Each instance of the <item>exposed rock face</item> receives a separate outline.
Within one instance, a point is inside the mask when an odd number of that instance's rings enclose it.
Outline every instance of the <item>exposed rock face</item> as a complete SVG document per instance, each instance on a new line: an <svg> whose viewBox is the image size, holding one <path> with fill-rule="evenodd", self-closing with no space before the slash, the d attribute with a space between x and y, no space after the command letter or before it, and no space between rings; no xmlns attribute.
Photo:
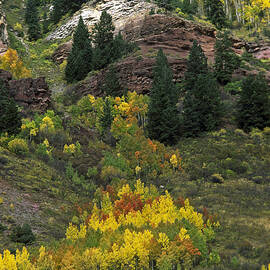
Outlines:
<svg viewBox="0 0 270 270"><path fill-rule="evenodd" d="M126 39L134 41L138 44L141 49L143 54L162 48L168 56L172 55L176 58L187 58L190 49L194 40L196 39L202 47L207 57L213 58L214 54L215 34L215 29L210 27L190 22L182 18L163 15L147 15L139 17L135 20L130 20L125 26L123 30L123 34Z"/></svg>
<svg viewBox="0 0 270 270"><path fill-rule="evenodd" d="M240 68L234 72L233 77L239 79L241 79L250 75L258 75L259 73L259 71L257 70L248 70L241 68ZM264 75L269 86L270 86L270 72L268 71L264 73Z"/></svg>
<svg viewBox="0 0 270 270"><path fill-rule="evenodd" d="M169 64L173 71L174 75L174 82L180 83L186 70L186 62L194 40L196 39L201 46L210 63L214 63L214 48L216 40L216 33L214 28L195 23L178 17L172 17L164 15L157 15L144 15L138 16L127 21L123 29L122 33L125 39L136 42L140 49L128 57L116 63L115 65L119 79L123 87L131 91L136 91L139 93L147 93L151 89L152 79L152 70L155 63L155 57L157 52L161 47L167 56ZM101 89L107 69L101 71L96 75L81 82L69 89L78 98L89 93L98 96L102 95ZM243 53L243 49L248 45L240 39L232 39L234 52L239 54ZM245 75L244 70L240 70L234 75L241 77ZM66 51L64 55L69 55Z"/></svg>
<svg viewBox="0 0 270 270"><path fill-rule="evenodd" d="M8 47L8 39L7 24L5 15L2 9L2 1L0 0L0 55L6 52L6 51Z"/></svg>
<svg viewBox="0 0 270 270"><path fill-rule="evenodd" d="M249 53L254 54L252 55L258 59L270 59L270 44L262 42L263 43L247 43L245 47Z"/></svg>
<svg viewBox="0 0 270 270"><path fill-rule="evenodd" d="M112 15L113 19L116 29L116 33L120 30L122 30L127 20L133 17L135 18L136 16L148 13L150 9L157 7L153 4L149 3L144 0L129 0L131 1L123 0L104 0L106 1L98 2L92 1L83 6L81 10L74 14L74 16L61 26L58 28L47 37L47 40L63 39L71 35L78 23L80 15L84 20L85 24L91 29L94 24L99 21L100 16L103 10L105 10Z"/></svg>
<svg viewBox="0 0 270 270"><path fill-rule="evenodd" d="M0 69L0 77L4 82L9 92L10 96L14 98L14 99L19 105L23 107L23 113L32 112L44 112L50 107L51 103L51 93L45 80L45 77L41 77L36 79L29 78L17 80L12 80L12 75L8 72Z"/></svg>
<svg viewBox="0 0 270 270"><path fill-rule="evenodd" d="M55 51L52 56L52 60L56 63L59 64L63 63L64 60L67 59L68 56L72 48L72 41L70 41L68 42L63 44L58 47Z"/></svg>
<svg viewBox="0 0 270 270"><path fill-rule="evenodd" d="M153 77L152 72L153 67L155 63L155 59L153 58L142 57L138 58L131 56L116 64L115 66L118 76L120 82L123 88L130 91L134 91L144 94L148 93L151 87ZM74 95L78 99L83 96L89 94L96 96L102 96L101 86L102 86L107 70L103 70L96 75L86 79L71 87L68 91ZM174 74L174 78L175 82L180 82L181 78L185 71L186 62L185 60L168 57L169 62Z"/></svg>
<svg viewBox="0 0 270 270"><path fill-rule="evenodd" d="M164 15L143 15L128 21L123 29L123 34L126 39L137 43L141 49L130 56L115 64L119 79L123 87L131 91L135 90L139 93L146 93L150 90L152 82L152 70L155 63L155 57L158 49L162 48L168 58L169 64L173 71L175 82L180 82L186 69L186 60L194 39L198 40L208 58L212 61L214 55L215 33L215 29L210 27L192 23L178 17L171 17ZM80 96L90 93L96 95L102 94L100 89L103 81L106 69L98 74L84 81L79 83L74 87L73 92Z"/></svg>

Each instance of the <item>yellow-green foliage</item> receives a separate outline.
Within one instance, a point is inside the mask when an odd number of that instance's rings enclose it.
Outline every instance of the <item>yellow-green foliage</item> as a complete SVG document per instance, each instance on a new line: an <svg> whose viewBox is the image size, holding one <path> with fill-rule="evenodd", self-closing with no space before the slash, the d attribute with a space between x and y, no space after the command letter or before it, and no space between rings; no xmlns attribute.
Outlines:
<svg viewBox="0 0 270 270"><path fill-rule="evenodd" d="M268 266L264 266L264 264L261 268L261 270L270 270L270 264L269 262Z"/></svg>
<svg viewBox="0 0 270 270"><path fill-rule="evenodd" d="M5 147L7 147L10 140L12 140L12 138L7 135L9 134L5 133L2 133L0 137L0 146L7 148Z"/></svg>
<svg viewBox="0 0 270 270"><path fill-rule="evenodd" d="M8 143L8 149L12 152L19 155L24 155L28 153L29 151L28 145L27 142L23 139L16 138L12 140Z"/></svg>
<svg viewBox="0 0 270 270"><path fill-rule="evenodd" d="M44 115L40 115L36 116L34 120L28 119L23 119L21 128L23 136L30 139L30 140L35 137L40 135L46 139L46 136L54 134L63 129L62 125L62 121L59 116L55 115L54 111L50 110L48 110Z"/></svg>
<svg viewBox="0 0 270 270"><path fill-rule="evenodd" d="M21 24L17 22L14 26L14 30L19 31L17 32L22 32L23 30L23 28Z"/></svg>
<svg viewBox="0 0 270 270"><path fill-rule="evenodd" d="M63 63L62 63L59 65L61 73L62 71L63 73L65 69L67 64L67 60L64 60Z"/></svg>
<svg viewBox="0 0 270 270"><path fill-rule="evenodd" d="M17 251L16 256L11 254L6 250L0 258L0 269L32 269L57 269L92 270L101 269L105 270L118 269L151 269L149 265L156 265L158 270L164 269L164 262L172 266L165 269L172 269L173 265L189 269L195 264L211 265L219 262L219 256L214 252L210 252L208 248L209 234L213 240L215 226L219 226L218 222L205 221L202 214L196 212L187 198L179 208L175 203L167 190L164 195L158 195L156 189L152 186L147 188L139 179L134 188L125 185L117 191L111 188L101 194L100 209L94 204L88 218L85 212L80 218L84 221L79 227L70 223L66 233L66 243L64 242L57 248L53 250L40 247L39 254L33 261L29 261L29 255L26 249L21 252Z"/></svg>
<svg viewBox="0 0 270 270"><path fill-rule="evenodd" d="M63 153L70 154L68 155L73 155L77 157L81 155L82 155L81 146L79 142L77 140L76 144L71 144L69 145L65 144L64 146Z"/></svg>
<svg viewBox="0 0 270 270"><path fill-rule="evenodd" d="M36 268L33 268L31 263L29 260L29 254L25 247L24 247L21 253L18 249L16 252L16 255L11 254L8 250L4 251L3 256L0 253L0 269L3 270L15 270L20 269L24 270L29 269L29 270L34 269Z"/></svg>
<svg viewBox="0 0 270 270"><path fill-rule="evenodd" d="M101 174L102 178L107 180L116 178L131 177L137 175L140 177L144 176L155 179L158 176L165 179L170 178L176 171L181 172L182 168L182 162L179 151L175 151L166 147L157 141L153 141L145 137L144 130L149 101L147 96L139 95L135 92L128 92L127 97L108 97L111 105L111 111L113 118L111 126L111 133L118 141L115 151L111 153L106 152L102 164L102 170ZM80 100L77 105L70 108L74 118L80 123L86 126L91 127L95 126L101 134L103 133L101 121L105 99L101 98L96 98L92 95L88 95ZM138 171L139 166L140 170Z"/></svg>
<svg viewBox="0 0 270 270"><path fill-rule="evenodd" d="M0 68L5 70L11 72L14 78L17 79L28 77L32 76L31 75L31 72L25 67L22 61L19 57L16 51L10 48L9 48L5 54L1 56L0 57Z"/></svg>
<svg viewBox="0 0 270 270"><path fill-rule="evenodd" d="M44 50L43 51L40 56L42 58L49 59L51 57L55 50L58 46L56 43L54 43L50 45L49 48L48 48Z"/></svg>

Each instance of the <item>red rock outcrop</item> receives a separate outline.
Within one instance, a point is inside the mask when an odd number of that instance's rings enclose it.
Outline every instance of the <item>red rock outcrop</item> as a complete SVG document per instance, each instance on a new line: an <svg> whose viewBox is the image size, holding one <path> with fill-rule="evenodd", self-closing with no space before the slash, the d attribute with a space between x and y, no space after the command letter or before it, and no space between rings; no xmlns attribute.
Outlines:
<svg viewBox="0 0 270 270"><path fill-rule="evenodd" d="M162 48L168 58L169 63L173 71L175 82L180 82L185 72L186 61L194 39L198 40L207 56L211 61L214 55L215 33L215 29L208 26L193 23L178 17L171 17L164 15L147 15L134 18L127 23L123 29L122 33L125 39L136 43L140 49L133 54L115 64L118 76L121 83L124 88L141 93L147 93L151 87L152 79L152 71L158 49ZM76 95L81 96L90 93L97 96L102 94L100 88L104 79L106 69L96 75L81 82L69 89Z"/></svg>
<svg viewBox="0 0 270 270"><path fill-rule="evenodd" d="M260 59L270 59L270 44L268 43L261 42L259 43L247 43L245 46L247 51L252 54L255 58Z"/></svg>
<svg viewBox="0 0 270 270"><path fill-rule="evenodd" d="M30 78L23 79L17 80L12 80L12 75L8 72L0 69L0 79L4 82L9 93L11 97L13 97L16 102L23 108L23 113L42 112L46 111L50 107L51 103L51 92L45 80L45 77L41 77L36 79Z"/></svg>
<svg viewBox="0 0 270 270"><path fill-rule="evenodd" d="M125 39L136 43L140 49L128 57L116 63L115 65L120 82L124 88L132 91L134 90L140 93L146 93L150 90L152 81L152 70L155 63L155 55L161 47L167 56L169 64L173 71L175 82L181 82L186 69L186 61L195 38L199 43L208 59L209 64L214 62L214 47L216 39L216 34L215 29L209 26L200 24L177 17L157 14L153 15L139 16L127 22L123 28L122 33ZM97 96L102 95L101 88L106 73L106 69L69 88L70 92L74 93L78 98L89 93ZM236 53L241 54L247 45L244 41L237 39L232 39L233 43L233 48ZM243 72L240 69L236 76L240 76Z"/></svg>
<svg viewBox="0 0 270 270"><path fill-rule="evenodd" d="M68 42L63 44L58 47L55 51L52 56L52 60L56 63L59 64L63 63L64 60L67 59L68 56L71 50L72 46L72 41L70 41Z"/></svg>
<svg viewBox="0 0 270 270"><path fill-rule="evenodd" d="M152 70L155 63L155 58L151 58L138 56L138 57L131 56L126 58L122 61L115 64L115 68L117 72L118 77L123 89L127 89L130 91L134 91L145 94L148 93L152 83ZM107 69L101 71L96 75L90 77L69 88L68 92L71 93L78 98L85 95L90 94L97 96L102 96L103 94L101 88ZM174 78L175 82L180 82L181 78L185 71L186 60L169 57L167 57L174 74Z"/></svg>

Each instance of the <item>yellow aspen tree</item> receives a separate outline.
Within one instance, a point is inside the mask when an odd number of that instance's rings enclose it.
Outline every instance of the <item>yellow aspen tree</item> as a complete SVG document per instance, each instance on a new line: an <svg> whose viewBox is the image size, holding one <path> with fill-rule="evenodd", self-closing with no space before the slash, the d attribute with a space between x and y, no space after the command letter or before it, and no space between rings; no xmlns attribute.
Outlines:
<svg viewBox="0 0 270 270"><path fill-rule="evenodd" d="M5 54L1 56L0 57L0 68L9 72L12 73L14 79L17 79L29 77L31 76L31 72L25 67L22 61L19 57L16 50L9 48Z"/></svg>

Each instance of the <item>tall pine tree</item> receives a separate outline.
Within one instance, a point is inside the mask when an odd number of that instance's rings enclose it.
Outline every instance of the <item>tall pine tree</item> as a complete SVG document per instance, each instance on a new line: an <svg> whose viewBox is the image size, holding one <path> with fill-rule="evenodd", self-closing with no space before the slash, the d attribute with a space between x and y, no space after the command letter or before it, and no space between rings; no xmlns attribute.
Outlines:
<svg viewBox="0 0 270 270"><path fill-rule="evenodd" d="M67 65L65 71L65 75L66 81L70 83L75 81L79 81L85 78L92 68L92 48L88 30L83 21L82 17L80 17L76 30L73 37L73 44L72 49L68 57L67 61Z"/></svg>
<svg viewBox="0 0 270 270"><path fill-rule="evenodd" d="M221 29L226 26L226 15L225 15L223 3L222 4L221 0L205 0L205 4L206 14L209 20L219 29Z"/></svg>
<svg viewBox="0 0 270 270"><path fill-rule="evenodd" d="M15 102L12 98L10 98L3 82L1 80L0 83L0 134L6 132L9 134L15 134L19 133L21 125L21 117L18 111L18 109Z"/></svg>
<svg viewBox="0 0 270 270"><path fill-rule="evenodd" d="M107 95L116 97L119 96L119 97L123 95L123 90L116 73L116 68L113 66L111 66L107 72L105 76L104 85L103 83L102 89L103 93L104 93Z"/></svg>
<svg viewBox="0 0 270 270"><path fill-rule="evenodd" d="M193 89L197 77L201 74L205 74L208 72L207 59L201 47L198 43L197 40L193 40L193 45L190 51L188 58L187 67L187 71L185 72L184 89L185 91L189 91Z"/></svg>
<svg viewBox="0 0 270 270"><path fill-rule="evenodd" d="M262 74L256 75L251 75L245 78L242 83L242 90L240 93L240 99L237 105L238 110L237 115L237 122L239 127L244 130L248 132L253 128L257 128L262 129L267 126L270 126L270 99L269 97L270 91L269 87L265 78Z"/></svg>
<svg viewBox="0 0 270 270"><path fill-rule="evenodd" d="M197 76L192 90L188 90L185 95L183 103L182 120L183 135L189 137L198 136L200 133L210 131L216 129L220 123L222 114L222 107L219 87L213 74L209 72L208 73L200 74Z"/></svg>
<svg viewBox="0 0 270 270"><path fill-rule="evenodd" d="M184 85L185 94L183 104L183 109L181 117L182 128L183 130L183 135L188 136L197 136L199 133L212 130L216 128L220 122L222 109L219 87L213 74L209 72L207 64L207 59L202 49L195 39L188 58L187 68L183 85Z"/></svg>
<svg viewBox="0 0 270 270"><path fill-rule="evenodd" d="M108 13L106 11L102 11L101 18L100 16L100 20L97 24L96 22L95 25L93 29L93 42L95 45L95 47L97 47L101 49L102 50L106 48L107 46L111 44L113 40L113 36L115 28L112 22L112 16Z"/></svg>
<svg viewBox="0 0 270 270"><path fill-rule="evenodd" d="M40 27L39 20L37 5L36 0L27 0L26 7L25 17L25 21L28 25L28 37L30 41L34 41L41 37L41 31Z"/></svg>
<svg viewBox="0 0 270 270"><path fill-rule="evenodd" d="M65 14L66 10L65 2L67 2L64 0L53 0L53 10L51 14L51 16L50 18L52 22L56 24L57 23L58 23L62 16Z"/></svg>
<svg viewBox="0 0 270 270"><path fill-rule="evenodd" d="M108 97L107 99L106 97L105 102L103 108L102 114L100 118L100 122L102 129L102 136L103 136L109 133L111 128L111 125L113 121L112 106Z"/></svg>
<svg viewBox="0 0 270 270"><path fill-rule="evenodd" d="M104 10L101 15L100 20L97 24L96 22L95 25L93 29L93 42L95 46L94 53L94 57L93 61L95 70L96 69L101 69L113 61L112 57L113 51L114 32L115 28L112 22L112 16L108 13Z"/></svg>
<svg viewBox="0 0 270 270"><path fill-rule="evenodd" d="M64 15L69 12L73 13L80 9L81 5L86 2L88 1L86 0L53 0L53 10L51 14L51 19L53 22L54 23L58 23L63 15Z"/></svg>
<svg viewBox="0 0 270 270"><path fill-rule="evenodd" d="M215 62L214 67L215 71L215 75L217 79L220 83L225 84L231 81L232 75L235 70L240 67L240 58L236 55L232 49L232 43L230 39L229 40L229 35L228 31L223 33L218 33L215 45Z"/></svg>
<svg viewBox="0 0 270 270"><path fill-rule="evenodd" d="M179 131L179 117L176 105L178 100L177 90L176 86L173 81L173 75L168 63L168 61L162 50L160 49L157 56L156 61L156 65L153 71L154 78L150 94L150 101L148 113L148 120L147 127L149 138L157 140L166 144L173 144L177 142Z"/></svg>

